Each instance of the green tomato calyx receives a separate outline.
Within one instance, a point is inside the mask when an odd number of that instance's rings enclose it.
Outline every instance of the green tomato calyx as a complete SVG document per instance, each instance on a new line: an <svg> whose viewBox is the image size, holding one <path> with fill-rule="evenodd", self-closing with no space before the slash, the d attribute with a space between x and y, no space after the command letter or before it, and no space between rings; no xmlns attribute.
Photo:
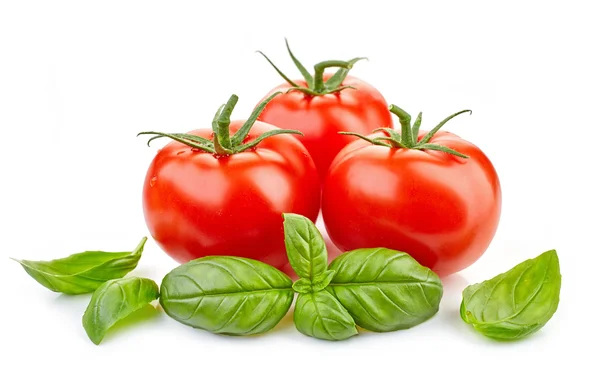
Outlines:
<svg viewBox="0 0 600 373"><path fill-rule="evenodd" d="M358 57L347 61L339 60L329 60L318 63L314 66L314 75L311 75L308 71L292 52L286 38L286 45L289 55L306 82L307 87L301 86L289 78L262 52L258 51L285 81L292 86L286 93L292 91L298 91L303 93L308 96L317 96L337 93L347 89L355 89L355 87L342 84L355 63L361 60L367 60L367 57ZM340 68L326 81L324 81L324 70L333 67Z"/></svg>
<svg viewBox="0 0 600 373"><path fill-rule="evenodd" d="M388 136L369 137L355 132L338 132L341 134L354 136L358 137L375 145L393 148L400 148L422 150L432 150L439 151L454 155L463 158L468 158L468 156L457 151L442 145L430 143L430 141L433 137L448 121L457 116L464 113L472 114L472 110L463 110L449 116L442 121L418 141L419 132L422 120L422 114L420 111L413 125L411 122L411 116L401 108L392 104L389 109L394 114L398 117L401 125L401 132L399 133L395 130L391 128L376 128L373 133L381 132Z"/></svg>
<svg viewBox="0 0 600 373"><path fill-rule="evenodd" d="M221 156L226 156L237 153L256 147L260 142L269 137L282 134L289 134L304 135L297 130L281 129L277 129L268 131L262 134L255 139L245 143L245 141L253 125L268 103L282 92L276 92L267 98L257 106L250 116L234 135L230 135L230 131L231 115L239 97L233 93L226 104L222 105L217 111L213 119L212 124L213 135L211 140L199 136L183 133L167 133L151 131L141 132L137 135L155 135L147 141L148 147L152 141L161 138L166 137L184 144L199 150Z"/></svg>

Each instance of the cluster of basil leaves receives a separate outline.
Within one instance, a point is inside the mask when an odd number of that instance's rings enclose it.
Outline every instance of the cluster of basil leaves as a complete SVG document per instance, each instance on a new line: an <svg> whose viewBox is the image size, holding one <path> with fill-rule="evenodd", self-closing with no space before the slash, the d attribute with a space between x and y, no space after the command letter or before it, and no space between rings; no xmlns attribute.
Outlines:
<svg viewBox="0 0 600 373"><path fill-rule="evenodd" d="M109 329L118 321L157 299L167 315L183 324L215 333L230 335L248 335L264 333L275 327L288 312L297 294L293 317L297 330L308 336L326 340L343 340L358 334L357 327L376 332L387 332L410 328L425 321L438 312L443 290L439 276L404 252L382 248L357 249L340 255L329 264L324 240L312 221L300 215L284 214L285 245L290 264L299 278L295 283L284 272L259 261L233 256L212 256L200 258L178 266L165 276L160 287L151 279L130 276L124 277L138 265L146 241L145 237L133 252L113 252L88 251L52 261L19 261L28 274L50 290L68 294L94 293L82 319L83 326L92 342L99 344ZM535 258L527 260L508 271L482 283L469 286L464 290L460 313L462 319L484 335L496 339L520 339L537 331L549 321L558 307L561 279L556 251L550 250Z"/></svg>
<svg viewBox="0 0 600 373"><path fill-rule="evenodd" d="M343 254L328 264L327 252L324 240L312 221L300 215L284 214L285 245L290 264L300 279L294 282L286 274L262 262L234 257L207 257L191 261L173 270L162 280L160 303L167 314L181 323L213 332L234 335L248 335L266 332L274 327L287 313L297 292L298 294L294 311L294 322L299 332L312 337L328 340L343 340L357 334L356 324L365 329L380 332L409 328L426 320L437 312L443 291L441 281L435 273L420 264L406 253L382 248L356 250Z"/></svg>

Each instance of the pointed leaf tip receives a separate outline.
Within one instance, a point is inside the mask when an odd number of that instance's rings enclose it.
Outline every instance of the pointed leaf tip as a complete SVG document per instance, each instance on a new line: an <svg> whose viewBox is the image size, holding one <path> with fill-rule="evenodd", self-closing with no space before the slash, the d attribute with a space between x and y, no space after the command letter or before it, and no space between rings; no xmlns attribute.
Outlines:
<svg viewBox="0 0 600 373"><path fill-rule="evenodd" d="M259 53L264 57L267 61L285 81L289 84L294 87L298 87L298 85L292 80L283 73L267 56L266 54L261 51L256 51Z"/></svg>
<svg viewBox="0 0 600 373"><path fill-rule="evenodd" d="M353 67L355 63L359 62L360 61L368 61L370 60L366 57L357 57L348 61L349 63L348 69L349 67L349 69Z"/></svg>

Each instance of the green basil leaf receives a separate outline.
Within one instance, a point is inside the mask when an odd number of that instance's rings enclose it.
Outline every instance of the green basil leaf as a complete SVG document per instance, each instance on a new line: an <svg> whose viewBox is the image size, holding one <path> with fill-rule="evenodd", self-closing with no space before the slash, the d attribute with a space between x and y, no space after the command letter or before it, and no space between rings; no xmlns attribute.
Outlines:
<svg viewBox="0 0 600 373"><path fill-rule="evenodd" d="M353 319L346 309L329 293L325 291L319 292L312 292L304 294L300 294L296 302L294 313L294 322L298 331L308 336L326 340L343 340L352 337L358 333Z"/></svg>
<svg viewBox="0 0 600 373"><path fill-rule="evenodd" d="M82 319L83 326L88 336L93 343L97 345L101 342L108 330L118 321L151 302L159 297L159 292L157 284L148 278L128 277L126 278L116 279L107 281L95 291L85 312Z"/></svg>
<svg viewBox="0 0 600 373"><path fill-rule="evenodd" d="M289 261L296 274L300 277L312 280L318 275L327 270L327 252L325 243L319 231L311 220L301 215L288 213L284 215L284 222L285 244Z"/></svg>
<svg viewBox="0 0 600 373"><path fill-rule="evenodd" d="M141 257L147 238L143 237L134 252L119 252L87 251L71 255L67 257L50 261L15 260L20 263L27 273L39 283L52 291L68 294L78 294L91 293L108 280L122 278L136 267Z"/></svg>
<svg viewBox="0 0 600 373"><path fill-rule="evenodd" d="M478 332L493 339L508 340L519 339L532 334L542 328L551 318L558 308L561 284L561 277L558 257L555 250L550 250L533 259L529 259L517 265L508 271L481 283L471 285L464 289L460 313L463 320L474 327Z"/></svg>
<svg viewBox="0 0 600 373"><path fill-rule="evenodd" d="M316 276L312 282L312 288L314 292L320 291L324 289L329 285L333 278L335 274L335 270L328 270Z"/></svg>
<svg viewBox="0 0 600 373"><path fill-rule="evenodd" d="M336 274L327 288L342 304L349 312L359 326L371 331L384 332L410 328L425 321L437 313L443 292L442 284L438 276L428 268L421 265L406 253L383 248L359 249L344 253L330 263L330 269L335 270Z"/></svg>
<svg viewBox="0 0 600 373"><path fill-rule="evenodd" d="M244 258L225 256L210 256L190 261L172 270L162 281L160 303L167 314L172 318L186 325L220 334L239 335L246 335L262 333L272 329L285 316L291 305L294 296L291 279L282 272L262 262Z"/></svg>
<svg viewBox="0 0 600 373"><path fill-rule="evenodd" d="M328 270L316 276L313 281L306 278L301 278L295 282L292 287L295 292L300 293L317 292L326 288L331 281L336 271Z"/></svg>
<svg viewBox="0 0 600 373"><path fill-rule="evenodd" d="M294 282L292 287L295 292L300 293L307 293L312 291L312 283L309 279L303 278L301 278Z"/></svg>

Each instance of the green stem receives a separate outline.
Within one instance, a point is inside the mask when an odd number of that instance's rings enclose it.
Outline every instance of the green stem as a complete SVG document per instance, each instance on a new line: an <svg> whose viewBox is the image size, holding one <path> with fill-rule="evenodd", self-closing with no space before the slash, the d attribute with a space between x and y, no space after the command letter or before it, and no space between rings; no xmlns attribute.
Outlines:
<svg viewBox="0 0 600 373"><path fill-rule="evenodd" d="M337 72L330 77L325 84L326 91L331 94L336 92L336 89L342 88L345 86L339 87L343 82L349 73L351 69L355 63L361 60L367 60L367 57L358 57L348 61L349 65L349 68L339 68Z"/></svg>
<svg viewBox="0 0 600 373"><path fill-rule="evenodd" d="M401 134L391 128L377 128L372 133L381 132L385 132L390 137L367 137L361 134L352 132L339 132L339 134L356 136L375 145L384 146L394 148L400 148L420 150L430 150L442 152L464 158L468 158L468 156L446 146L433 143L428 143L439 130L450 120L460 114L471 112L470 110L463 110L448 117L441 122L424 136L421 140L417 142L422 119L422 112L417 115L414 126L411 126L411 116L402 109L397 106L392 104L388 109L399 118L401 125Z"/></svg>
<svg viewBox="0 0 600 373"><path fill-rule="evenodd" d="M285 81L293 88L289 91L298 91L303 93L308 96L318 96L330 94L336 94L347 88L342 84L355 63L361 60L366 60L366 57L360 57L354 58L348 61L334 60L330 60L318 63L314 67L315 73L312 77L308 71L292 52L287 39L285 39L287 51L290 57L299 71L302 75L306 83L306 87L302 87L287 76L262 52L258 51ZM339 69L324 83L324 70L331 67L338 67Z"/></svg>
<svg viewBox="0 0 600 373"><path fill-rule="evenodd" d="M411 116L406 112L402 109L397 106L392 104L390 107L390 111L398 117L400 121L401 125L401 142L406 148L410 148L414 147L415 143L412 135L411 122Z"/></svg>
<svg viewBox="0 0 600 373"><path fill-rule="evenodd" d="M213 140L215 148L216 153L222 155L229 154L233 153L231 142L229 127L231 122L230 119L233 110L238 100L238 95L233 94L225 105L221 111L217 120L217 129Z"/></svg>
<svg viewBox="0 0 600 373"><path fill-rule="evenodd" d="M334 60L324 61L319 63L314 66L315 73L314 78L313 90L318 93L322 93L325 89L325 85L323 79L325 69L332 67L338 67L348 69L352 67L352 63L348 61Z"/></svg>
<svg viewBox="0 0 600 373"><path fill-rule="evenodd" d="M213 141L214 149L216 154L223 155L227 155L232 153L231 151L225 148L220 144L217 136L215 135L214 134Z"/></svg>
<svg viewBox="0 0 600 373"><path fill-rule="evenodd" d="M165 137L199 150L215 155L225 156L242 152L257 146L264 140L272 136L293 134L302 136L303 134L297 130L285 129L277 129L268 131L261 134L253 140L243 144L250 131L260 114L271 100L282 92L276 92L267 98L255 108L251 115L232 137L230 134L231 115L238 100L238 96L234 94L230 98L227 103L219 108L214 116L212 123L212 139L202 137L187 133L167 133L151 131L140 132L138 135L154 135L148 141L148 147L153 140Z"/></svg>

